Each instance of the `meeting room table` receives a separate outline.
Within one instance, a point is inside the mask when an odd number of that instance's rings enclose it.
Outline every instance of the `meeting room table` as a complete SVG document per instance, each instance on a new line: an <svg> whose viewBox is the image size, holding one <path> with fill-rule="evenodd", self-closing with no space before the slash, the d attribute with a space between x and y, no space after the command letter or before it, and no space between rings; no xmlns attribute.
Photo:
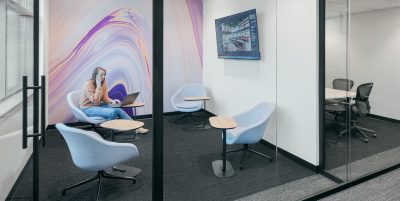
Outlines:
<svg viewBox="0 0 400 201"><path fill-rule="evenodd" d="M325 99L329 99L346 98L352 98L356 97L356 92L340 90L331 88L325 88Z"/></svg>

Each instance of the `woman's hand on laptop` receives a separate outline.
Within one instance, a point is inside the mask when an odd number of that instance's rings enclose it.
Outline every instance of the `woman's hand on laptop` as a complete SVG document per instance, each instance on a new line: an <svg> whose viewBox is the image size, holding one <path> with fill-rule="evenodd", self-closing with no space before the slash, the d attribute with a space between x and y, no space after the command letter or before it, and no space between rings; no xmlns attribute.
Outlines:
<svg viewBox="0 0 400 201"><path fill-rule="evenodd" d="M118 99L111 99L110 103L111 101L111 104L116 104L120 103L120 100Z"/></svg>

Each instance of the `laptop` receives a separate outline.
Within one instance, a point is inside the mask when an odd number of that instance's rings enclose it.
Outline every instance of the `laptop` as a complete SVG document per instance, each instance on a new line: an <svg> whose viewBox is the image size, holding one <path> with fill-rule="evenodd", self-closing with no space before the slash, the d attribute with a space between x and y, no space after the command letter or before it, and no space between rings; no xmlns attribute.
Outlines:
<svg viewBox="0 0 400 201"><path fill-rule="evenodd" d="M136 93L126 95L124 99L121 103L114 104L110 104L111 107L121 107L134 103L140 92L136 92Z"/></svg>

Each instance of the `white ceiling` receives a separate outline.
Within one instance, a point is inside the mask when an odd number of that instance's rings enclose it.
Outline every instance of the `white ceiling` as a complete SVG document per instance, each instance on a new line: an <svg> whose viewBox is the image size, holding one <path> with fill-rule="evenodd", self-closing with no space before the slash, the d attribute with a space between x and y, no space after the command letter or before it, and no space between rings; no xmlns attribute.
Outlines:
<svg viewBox="0 0 400 201"><path fill-rule="evenodd" d="M326 17L338 16L339 15L344 15L347 7L347 1L351 2L350 3L350 9L351 13L357 13L364 12L381 9L386 9L400 6L400 0L326 0Z"/></svg>

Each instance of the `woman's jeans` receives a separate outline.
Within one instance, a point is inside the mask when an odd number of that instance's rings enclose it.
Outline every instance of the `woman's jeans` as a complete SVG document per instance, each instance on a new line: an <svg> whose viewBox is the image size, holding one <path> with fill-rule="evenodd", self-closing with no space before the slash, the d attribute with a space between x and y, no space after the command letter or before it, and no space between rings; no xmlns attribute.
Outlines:
<svg viewBox="0 0 400 201"><path fill-rule="evenodd" d="M119 118L120 119L125 119L132 120L132 118L124 111L120 108L114 108L110 106L107 104L102 104L99 106L97 106L85 108L81 108L81 109L88 117L92 117L96 116L98 117L102 117L108 120L111 120Z"/></svg>

